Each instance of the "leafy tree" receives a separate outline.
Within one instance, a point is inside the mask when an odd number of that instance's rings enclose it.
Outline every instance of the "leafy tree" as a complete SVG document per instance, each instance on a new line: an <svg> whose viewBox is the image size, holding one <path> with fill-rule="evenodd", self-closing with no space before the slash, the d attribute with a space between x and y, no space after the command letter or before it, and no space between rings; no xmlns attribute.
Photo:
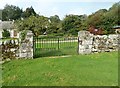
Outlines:
<svg viewBox="0 0 120 88"><path fill-rule="evenodd" d="M101 24L102 28L104 28L104 31L107 31L107 34L112 33L114 33L113 26L114 26L118 25L120 18L118 17L119 15L119 13L118 13L120 10L119 6L120 8L120 2L116 3L108 10L108 12L104 14Z"/></svg>
<svg viewBox="0 0 120 88"><path fill-rule="evenodd" d="M73 35L76 34L77 36L77 32L80 30L83 30L81 29L80 29L83 21L84 21L84 16L82 15L65 15L67 16L63 19L62 24L62 30L64 33L68 33L69 35L69 33Z"/></svg>
<svg viewBox="0 0 120 88"><path fill-rule="evenodd" d="M54 15L56 16L51 16L49 19L49 27L47 31L47 33L51 34L52 33L58 33L59 28L60 26L59 27L60 21L60 19L58 15Z"/></svg>
<svg viewBox="0 0 120 88"><path fill-rule="evenodd" d="M53 15L55 16L50 16L50 18L49 18L52 23L59 23L60 21L60 19L58 15Z"/></svg>
<svg viewBox="0 0 120 88"><path fill-rule="evenodd" d="M87 20L87 24L91 26L99 26L101 22L103 19L102 18L107 11L106 9L101 9L91 15L89 15Z"/></svg>
<svg viewBox="0 0 120 88"><path fill-rule="evenodd" d="M30 15L36 16L37 15L32 6L29 8L30 7L26 8L26 10L22 13L22 17L25 18L32 16Z"/></svg>
<svg viewBox="0 0 120 88"><path fill-rule="evenodd" d="M39 35L44 33L45 32L46 32L48 25L49 21L48 23L48 18L43 16L35 17L36 16L31 16L23 20L20 20L16 21L17 29L18 27L19 31L26 30L31 30L34 34L35 36L39 36Z"/></svg>
<svg viewBox="0 0 120 88"><path fill-rule="evenodd" d="M19 30L29 30L33 31L34 35L37 36L38 36L45 33L46 32L48 34L54 34L73 35L77 35L77 32L81 30L86 30L93 26L94 27L100 29L102 29L105 34L114 33L114 29L113 31L112 27L117 25L120 24L120 19L119 15L120 9L120 2L116 3L108 10L104 9L101 9L90 15L89 16L85 15L66 15L64 19L62 20L60 20L58 15L51 16L50 18L44 17L45 16L40 16L37 14L36 13L32 7L28 8L23 12L22 17L25 19L16 21L17 27L18 25ZM4 19L8 19L7 14L5 10L3 10L4 15Z"/></svg>
<svg viewBox="0 0 120 88"><path fill-rule="evenodd" d="M120 9L119 6L120 8L120 2L116 3L108 10L104 9L101 9L94 13L88 16L88 19L86 20L88 29L90 27L88 26L93 26L97 28L103 29L104 33L107 34L114 33L113 26L118 25L120 18L118 17Z"/></svg>
<svg viewBox="0 0 120 88"><path fill-rule="evenodd" d="M21 9L18 7L13 5L9 5L7 4L4 8L2 12L2 20L15 20L20 18L22 13L22 9Z"/></svg>

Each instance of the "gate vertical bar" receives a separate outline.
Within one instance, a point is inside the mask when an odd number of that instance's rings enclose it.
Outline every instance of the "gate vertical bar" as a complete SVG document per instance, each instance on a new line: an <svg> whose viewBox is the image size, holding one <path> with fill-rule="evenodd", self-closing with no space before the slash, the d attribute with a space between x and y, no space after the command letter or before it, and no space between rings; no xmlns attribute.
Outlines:
<svg viewBox="0 0 120 88"><path fill-rule="evenodd" d="M36 39L34 35L33 37L33 58L37 57L36 56Z"/></svg>
<svg viewBox="0 0 120 88"><path fill-rule="evenodd" d="M59 36L58 38L58 51L59 49Z"/></svg>
<svg viewBox="0 0 120 88"><path fill-rule="evenodd" d="M79 54L79 37L77 37L78 42L77 40L78 44L77 42L78 46L77 44L78 47L77 48L77 54Z"/></svg>
<svg viewBox="0 0 120 88"><path fill-rule="evenodd" d="M36 57L38 55L38 51L37 44L37 36L36 39L36 45L35 43L36 47Z"/></svg>

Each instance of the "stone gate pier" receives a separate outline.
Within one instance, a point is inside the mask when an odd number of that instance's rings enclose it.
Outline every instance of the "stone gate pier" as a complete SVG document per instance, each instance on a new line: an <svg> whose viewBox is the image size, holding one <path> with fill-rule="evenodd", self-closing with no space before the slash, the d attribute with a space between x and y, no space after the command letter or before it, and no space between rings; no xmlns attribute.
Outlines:
<svg viewBox="0 0 120 88"><path fill-rule="evenodd" d="M20 43L19 52L19 58L33 58L33 35L32 31L30 31L28 30L24 40L21 40L20 38L20 42L19 45Z"/></svg>
<svg viewBox="0 0 120 88"><path fill-rule="evenodd" d="M80 31L78 34L79 40L78 38L79 42L78 40L79 44L78 42L79 46L78 44L79 50L78 49L79 53L80 54L89 54L93 51L92 50L93 36L92 33L91 35L88 31Z"/></svg>

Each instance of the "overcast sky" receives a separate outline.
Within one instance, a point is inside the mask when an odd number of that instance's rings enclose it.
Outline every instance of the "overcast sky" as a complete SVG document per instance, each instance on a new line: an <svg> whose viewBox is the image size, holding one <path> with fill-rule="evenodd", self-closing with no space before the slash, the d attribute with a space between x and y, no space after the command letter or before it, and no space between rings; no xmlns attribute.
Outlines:
<svg viewBox="0 0 120 88"><path fill-rule="evenodd" d="M18 6L24 10L28 7L32 6L37 13L41 15L43 15L49 17L55 15L59 15L59 16L61 19L65 17L66 14L72 14L79 15L86 14L88 15L95 12L96 11L100 9L108 9L115 3L119 1L120 0L100 0L99 2L96 0L28 0L30 1L22 0L0 0L0 9L3 9L6 4L14 5Z"/></svg>

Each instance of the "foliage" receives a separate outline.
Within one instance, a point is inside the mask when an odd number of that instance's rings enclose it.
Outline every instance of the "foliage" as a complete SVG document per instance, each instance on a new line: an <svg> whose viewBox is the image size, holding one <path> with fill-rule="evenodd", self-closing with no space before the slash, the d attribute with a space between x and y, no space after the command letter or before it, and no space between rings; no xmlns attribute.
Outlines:
<svg viewBox="0 0 120 88"><path fill-rule="evenodd" d="M62 24L62 30L64 33L65 35L65 33L72 34L72 35L77 34L78 31L81 30L80 28L82 24L82 23L84 20L84 15L79 15L81 16L77 15L65 15L67 16L63 19Z"/></svg>
<svg viewBox="0 0 120 88"><path fill-rule="evenodd" d="M91 15L88 16L87 23L88 28L89 26L93 26L97 28L101 28L104 29L104 33L107 34L109 34L114 33L113 26L118 25L118 23L120 19L118 17L120 9L119 6L120 8L120 2L116 3L108 10L104 9L101 9Z"/></svg>
<svg viewBox="0 0 120 88"><path fill-rule="evenodd" d="M60 33L58 31L60 27L59 25L61 21L60 20L59 16L57 15L53 16L52 15L49 19L49 23L48 30L46 32L49 34Z"/></svg>
<svg viewBox="0 0 120 88"><path fill-rule="evenodd" d="M9 38L10 37L10 33L7 29L3 29L3 30L2 34L3 38Z"/></svg>
<svg viewBox="0 0 120 88"><path fill-rule="evenodd" d="M29 8L30 7L26 8L26 9L22 14L21 16L24 18L30 17L32 15L36 16L37 15L32 6Z"/></svg>
<svg viewBox="0 0 120 88"><path fill-rule="evenodd" d="M16 51L18 50L19 46L19 45L15 43L15 40L17 39L8 38L10 39L4 39L6 40L2 41L2 45L0 45L2 52L2 56L3 60L10 59L15 59L16 57ZM14 49L16 50L12 51L10 50L14 48ZM6 41L6 42L5 43L5 41ZM12 43L12 41L13 41L13 42Z"/></svg>
<svg viewBox="0 0 120 88"><path fill-rule="evenodd" d="M98 29L102 29L104 34L109 34L114 33L113 26L119 25L120 23L120 17L117 16L119 16L120 8L120 2L113 4L113 6L107 10L108 9L101 9L92 14L88 16L84 14L85 15L66 15L64 19L60 20L59 16L58 15L50 16L49 18L44 16L39 15L34 11L33 7L28 8L27 7L25 11L22 11L19 7L11 5L6 5L4 9L3 10L3 19L5 20L14 19L17 21L16 22L17 26L19 30L31 30L34 34L35 36L44 35L42 34L49 35L54 35L63 33L63 35L68 36L76 36L78 31L83 30L87 30L91 27L97 28ZM19 19L20 20L16 20L17 19ZM8 15L9 13L9 17ZM23 18L21 19L19 18Z"/></svg>
<svg viewBox="0 0 120 88"><path fill-rule="evenodd" d="M33 35L37 36L44 33L46 31L49 24L48 23L48 18L43 16L35 17L37 16L30 16L30 17L23 20L20 20L16 21L16 24L19 30L19 31L26 30L30 30L35 34Z"/></svg>
<svg viewBox="0 0 120 88"><path fill-rule="evenodd" d="M22 9L21 10L18 6L10 5L7 4L2 11L2 18L3 22L5 20L15 20L20 18L21 17Z"/></svg>
<svg viewBox="0 0 120 88"><path fill-rule="evenodd" d="M22 41L25 39L27 32L27 30L23 30L22 32L21 30L20 37Z"/></svg>

